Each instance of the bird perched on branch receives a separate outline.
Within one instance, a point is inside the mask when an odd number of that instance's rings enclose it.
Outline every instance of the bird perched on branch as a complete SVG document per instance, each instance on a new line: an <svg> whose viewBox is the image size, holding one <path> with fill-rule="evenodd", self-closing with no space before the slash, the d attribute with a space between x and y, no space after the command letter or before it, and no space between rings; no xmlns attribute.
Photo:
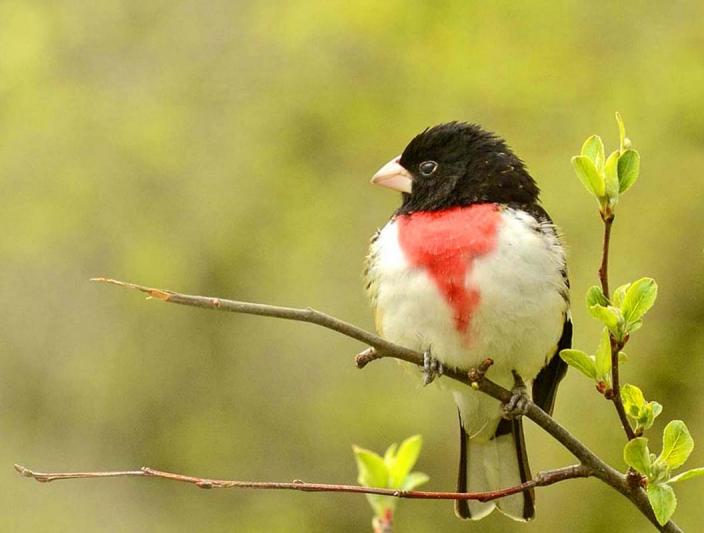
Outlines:
<svg viewBox="0 0 704 533"><path fill-rule="evenodd" d="M549 413L553 409L557 386L566 373L566 364L555 354L571 345L572 327L570 320L565 256L556 228L539 201L539 189L522 162L499 137L473 124L453 122L429 128L413 138L401 155L392 159L373 176L371 183L402 192L402 203L388 222L372 239L365 275L368 293L373 304L377 330L385 339L425 353L425 380L428 384L446 366L468 369L478 367L487 357L495 361L486 376L515 393L510 406L502 406L497 400L456 383L442 383L452 392L460 414L460 451L458 492L494 490L514 486L531 479L519 408L528 393L523 380L532 382L532 400ZM482 519L496 507L514 520L526 521L534 517L534 491L528 490L491 502L456 500L455 511L461 518Z"/></svg>

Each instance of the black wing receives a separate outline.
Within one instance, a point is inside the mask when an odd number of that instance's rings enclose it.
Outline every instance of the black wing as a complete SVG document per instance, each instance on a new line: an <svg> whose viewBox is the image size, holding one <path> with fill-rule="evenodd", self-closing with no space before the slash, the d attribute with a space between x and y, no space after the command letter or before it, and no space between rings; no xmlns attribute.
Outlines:
<svg viewBox="0 0 704 533"><path fill-rule="evenodd" d="M570 348L572 343L573 326L568 315L564 323L562 335L558 343L556 352L549 362L540 372L533 382L532 393L534 403L536 404L549 414L552 414L559 383L564 377L567 371L568 365L559 356L559 352L563 349Z"/></svg>

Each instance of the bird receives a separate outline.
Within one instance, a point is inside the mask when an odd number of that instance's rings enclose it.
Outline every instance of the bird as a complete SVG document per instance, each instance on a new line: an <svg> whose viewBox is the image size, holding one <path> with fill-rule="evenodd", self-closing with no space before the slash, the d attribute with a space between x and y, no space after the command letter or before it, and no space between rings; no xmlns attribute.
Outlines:
<svg viewBox="0 0 704 533"><path fill-rule="evenodd" d="M424 354L425 382L431 382L444 368L475 369L489 357L493 362L485 376L516 393L515 398L529 398L549 414L553 411L558 386L568 367L558 355L560 350L571 347L572 332L566 259L561 235L539 200L540 189L524 164L501 137L469 122L450 122L427 128L413 138L399 156L393 158L371 177L372 183L401 193L401 205L371 240L364 273L366 289L374 311L376 331L385 339ZM493 398L452 380L438 378L442 388L451 392L458 409L460 430L458 492L497 490L518 485L531 479L521 418ZM535 516L535 495L532 489L491 501L455 500L455 512L460 518L480 520L496 509L516 521L529 521Z"/></svg>

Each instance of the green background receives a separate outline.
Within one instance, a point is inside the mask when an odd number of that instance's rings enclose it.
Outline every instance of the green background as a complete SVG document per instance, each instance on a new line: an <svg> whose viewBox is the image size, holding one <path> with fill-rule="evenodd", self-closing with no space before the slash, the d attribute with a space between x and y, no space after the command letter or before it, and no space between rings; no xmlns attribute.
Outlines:
<svg viewBox="0 0 704 533"><path fill-rule="evenodd" d="M652 433L656 451L665 421L684 417L699 444L687 465L704 466L703 336L704 174L704 4L697 1L609 3L563 2L362 2L39 1L0 1L0 228L0 531L368 531L371 515L363 496L281 492L207 491L159 480L122 479L35 484L14 474L15 461L40 470L130 469L143 465L197 475L238 479L355 482L351 443L379 450L414 433L423 433L426 446L417 467L432 476L428 489L453 489L458 450L455 410L450 399L386 360L356 371L351 357L364 346L313 326L146 302L137 294L87 281L103 275L186 292L321 309L369 328L374 327L360 280L368 238L399 203L395 194L368 186L368 178L424 127L452 119L475 121L507 138L542 186L544 204L564 232L572 274L576 346L592 352L598 342L598 324L586 314L582 295L596 281L601 225L594 204L568 163L588 134L601 133L611 150L618 141L613 112L619 109L642 160L641 178L619 206L613 241L612 283L616 285L649 274L661 285L658 302L628 347L623 376L666 406ZM496 514L477 525L456 520L450 502L400 502L397 531L580 532L649 530L646 520L623 498L595 480L577 480L538 490L537 520L522 526ZM571 371L560 392L555 416L594 450L620 469L623 440L615 413L586 380ZM698 531L704 521L703 480L677 485L679 507L674 517L685 530ZM533 472L573 462L565 451L527 423Z"/></svg>

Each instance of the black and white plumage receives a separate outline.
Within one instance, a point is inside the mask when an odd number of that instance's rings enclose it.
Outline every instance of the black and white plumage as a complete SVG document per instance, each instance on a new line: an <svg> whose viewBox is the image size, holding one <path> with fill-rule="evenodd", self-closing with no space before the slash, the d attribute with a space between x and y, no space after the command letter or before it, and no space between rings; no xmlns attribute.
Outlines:
<svg viewBox="0 0 704 533"><path fill-rule="evenodd" d="M420 351L430 351L445 367L474 368L489 356L495 361L487 376L506 388L513 388L515 374L532 383L533 400L551 412L558 384L567 367L555 353L571 344L571 332L565 256L556 228L538 201L539 189L521 162L499 138L472 124L450 123L430 128L415 137L400 156L392 160L375 175L371 182L403 192L402 205L371 242L365 278L380 334L392 342ZM506 420L499 401L446 380L441 385L452 393L460 414L460 468L457 491L486 491L514 486L531 478L520 419ZM457 501L456 513L463 518L481 519L496 507L515 520L530 520L534 515L534 495L532 490L490 502Z"/></svg>

